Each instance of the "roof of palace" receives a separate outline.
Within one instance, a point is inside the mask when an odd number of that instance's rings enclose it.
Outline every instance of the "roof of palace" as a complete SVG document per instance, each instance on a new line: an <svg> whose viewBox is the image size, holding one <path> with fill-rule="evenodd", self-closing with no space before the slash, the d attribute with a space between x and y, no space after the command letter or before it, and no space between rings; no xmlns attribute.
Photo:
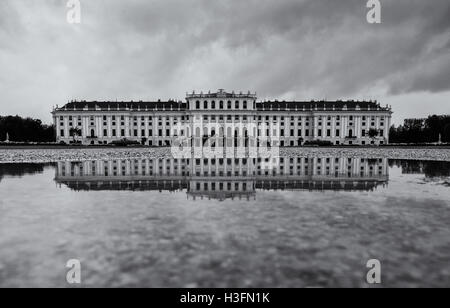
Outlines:
<svg viewBox="0 0 450 308"><path fill-rule="evenodd" d="M361 179L350 178L345 181L341 179L318 180L304 181L300 179L283 181L266 179L256 179L255 184L256 190L300 190L323 191L331 190L336 191L370 191L376 189L378 186L386 184L388 181L386 175L377 179ZM187 180L164 181L152 180L140 180L126 181L111 179L92 180L94 179L83 180L82 178L70 179L63 179L56 177L55 181L59 184L64 184L73 190L82 191L95 190L99 191L104 190L120 190L143 191L176 191L188 189L189 185ZM222 200L243 197L251 197L255 196L255 191L242 191L230 192L208 191L196 192L188 191L188 195L192 197L217 199Z"/></svg>
<svg viewBox="0 0 450 308"><path fill-rule="evenodd" d="M346 101L265 101L256 103L256 107L258 111L348 111L392 111L389 106L382 107L377 101L360 101L348 100ZM187 102L171 100L165 101L152 101L154 102L146 101L72 101L61 107L57 107L54 111L150 111L154 110L167 111L183 111L187 109Z"/></svg>
<svg viewBox="0 0 450 308"><path fill-rule="evenodd" d="M152 102L148 101L72 101L68 103L64 106L60 108L56 108L57 111L70 111L74 110L79 111L85 110L86 111L94 111L99 110L103 111L132 110L139 110L143 111L148 110L164 110L168 111L173 110L185 110L187 106L186 102L177 101L173 100L167 101L156 101Z"/></svg>
<svg viewBox="0 0 450 308"><path fill-rule="evenodd" d="M231 99L235 98L240 99L251 99L255 100L257 99L257 95L256 93L252 93L249 91L246 93L242 92L242 91L238 93L232 92L227 92L223 89L219 89L218 92L213 92L209 91L208 93L202 93L204 92L197 93L194 91L191 93L187 93L186 96L187 99L202 99L213 98L222 99L220 98L227 99Z"/></svg>
<svg viewBox="0 0 450 308"><path fill-rule="evenodd" d="M387 111L391 110L389 106L381 107L379 103L375 101L359 101L349 100L347 101L268 101L257 103L257 109L261 111L266 110L266 111L273 110L288 110L293 111L297 110L314 111L329 111L356 110L369 110L374 111L378 110L383 111Z"/></svg>

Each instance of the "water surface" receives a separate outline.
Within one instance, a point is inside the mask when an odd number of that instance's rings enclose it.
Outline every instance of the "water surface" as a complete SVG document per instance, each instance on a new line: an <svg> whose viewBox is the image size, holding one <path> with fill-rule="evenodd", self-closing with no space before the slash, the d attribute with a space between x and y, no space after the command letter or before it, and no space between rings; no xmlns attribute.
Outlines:
<svg viewBox="0 0 450 308"><path fill-rule="evenodd" d="M289 158L285 157L273 167L257 160L207 161L141 158L137 159L60 162L51 164L0 164L0 287L67 287L65 263L71 258L81 260L83 286L132 287L365 287L366 263L370 258L382 261L383 286L450 286L450 190L450 163L332 157Z"/></svg>

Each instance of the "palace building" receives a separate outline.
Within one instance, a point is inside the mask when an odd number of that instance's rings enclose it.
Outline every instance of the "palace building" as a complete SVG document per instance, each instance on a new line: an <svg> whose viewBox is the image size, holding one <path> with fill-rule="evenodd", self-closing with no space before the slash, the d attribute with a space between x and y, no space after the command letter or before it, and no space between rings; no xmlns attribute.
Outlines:
<svg viewBox="0 0 450 308"><path fill-rule="evenodd" d="M365 159L329 156L325 157L284 157L279 157L276 165L268 166L263 158L239 159L190 159L156 158L121 159L99 160L79 162L57 162L55 180L57 184L64 185L76 191L93 190L172 191L185 191L189 199L214 199L218 200L235 199L254 199L259 191L269 190L354 191L371 191L380 186L388 186L389 178L389 165L387 159Z"/></svg>
<svg viewBox="0 0 450 308"><path fill-rule="evenodd" d="M301 146L308 142L323 141L338 145L381 145L389 143L389 129L391 125L392 110L389 106L383 107L377 102L365 101L258 101L256 94L230 93L220 90L215 93L197 93L187 94L185 101L157 101L153 102L135 101L124 102L72 101L60 108L55 108L52 113L57 135L57 141L65 144L78 143L86 145L102 145L125 139L151 146L170 146L175 138L184 138L199 142L206 136L232 140L239 134L238 129L231 129L232 125L250 125L249 134L258 139L264 135L277 140L279 146ZM218 131L210 126L220 127Z"/></svg>

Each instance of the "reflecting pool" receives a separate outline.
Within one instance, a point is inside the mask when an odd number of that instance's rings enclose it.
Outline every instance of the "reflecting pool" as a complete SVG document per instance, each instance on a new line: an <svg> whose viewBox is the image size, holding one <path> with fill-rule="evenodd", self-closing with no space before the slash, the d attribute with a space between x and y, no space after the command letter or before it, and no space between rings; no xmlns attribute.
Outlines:
<svg viewBox="0 0 450 308"><path fill-rule="evenodd" d="M383 286L450 286L450 162L437 162L337 157L285 157L275 161L252 159L196 159L150 158L61 162L49 164L0 164L0 287L69 287L66 281L66 261L79 258L82 266L82 286L115 287L366 287L367 261L374 258L381 261Z"/></svg>

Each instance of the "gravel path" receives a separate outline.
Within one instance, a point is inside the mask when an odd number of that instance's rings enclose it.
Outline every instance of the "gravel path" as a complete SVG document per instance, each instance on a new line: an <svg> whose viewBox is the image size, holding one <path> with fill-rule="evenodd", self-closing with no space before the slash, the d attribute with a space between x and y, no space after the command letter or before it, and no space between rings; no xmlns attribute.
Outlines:
<svg viewBox="0 0 450 308"><path fill-rule="evenodd" d="M133 149L19 149L0 150L0 163L45 163L61 161L81 161L92 160L115 159L163 158L171 157L171 148L137 148ZM441 161L450 161L450 149L429 149L425 148L417 149L373 148L285 148L280 150L281 155L287 157L337 157L360 158L384 158L393 159L416 160Z"/></svg>

